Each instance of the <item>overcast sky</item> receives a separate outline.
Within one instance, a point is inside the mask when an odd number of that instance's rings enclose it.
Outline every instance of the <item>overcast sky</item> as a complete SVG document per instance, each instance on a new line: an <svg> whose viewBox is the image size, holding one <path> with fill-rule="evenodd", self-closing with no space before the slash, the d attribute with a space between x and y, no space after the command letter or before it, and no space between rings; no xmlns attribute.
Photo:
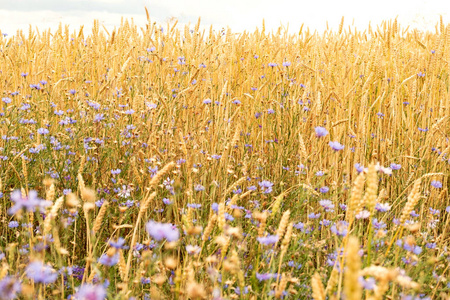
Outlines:
<svg viewBox="0 0 450 300"><path fill-rule="evenodd" d="M438 0L380 0L376 1L356 0L238 0L86 0L0 0L0 31L13 35L19 29L28 30L29 24L40 29L56 28L60 22L70 25L72 30L78 29L81 24L85 25L86 30L90 30L94 19L98 19L106 28L111 29L120 24L121 17L132 18L140 27L146 23L146 18L144 6L148 8L152 20L164 24L171 17L177 18L181 24L196 24L198 17L202 17L202 25L208 28L211 24L217 30L228 26L235 32L246 30L252 31L265 20L267 29L275 29L280 25L288 26L292 32L297 31L303 23L310 28L322 31L326 28L326 20L332 28L338 27L341 17L345 16L345 26L352 25L365 30L370 20L374 25L385 19L392 19L397 17L402 25L408 25L423 30L434 30L434 26L439 20L439 15L443 15L445 23L450 22L450 5L448 1Z"/></svg>

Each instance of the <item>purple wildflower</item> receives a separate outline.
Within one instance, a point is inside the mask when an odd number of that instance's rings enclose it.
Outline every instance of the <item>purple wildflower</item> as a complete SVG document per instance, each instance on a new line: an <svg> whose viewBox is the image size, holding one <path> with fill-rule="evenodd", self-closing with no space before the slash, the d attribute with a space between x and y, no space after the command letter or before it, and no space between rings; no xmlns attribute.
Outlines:
<svg viewBox="0 0 450 300"><path fill-rule="evenodd" d="M311 214L308 214L308 218L311 219L316 219L320 217L321 215L321 213L316 213L318 214L313 213L309 213Z"/></svg>
<svg viewBox="0 0 450 300"><path fill-rule="evenodd" d="M256 273L256 277L260 282L263 281L269 280L277 277L279 275L272 273Z"/></svg>
<svg viewBox="0 0 450 300"><path fill-rule="evenodd" d="M96 123L97 123L103 120L104 118L104 114L100 113L101 114L96 114L94 117L94 118L93 122Z"/></svg>
<svg viewBox="0 0 450 300"><path fill-rule="evenodd" d="M8 227L11 228L17 228L19 225L20 224L16 221L11 221L8 223Z"/></svg>
<svg viewBox="0 0 450 300"><path fill-rule="evenodd" d="M162 200L165 205L169 205L173 203L171 200L167 198L163 198Z"/></svg>
<svg viewBox="0 0 450 300"><path fill-rule="evenodd" d="M360 173L364 171L364 166L358 163L354 163L356 164L354 165L358 173Z"/></svg>
<svg viewBox="0 0 450 300"><path fill-rule="evenodd" d="M328 135L328 131L323 127L317 126L319 127L315 127L316 138L317 137L323 137L327 135Z"/></svg>
<svg viewBox="0 0 450 300"><path fill-rule="evenodd" d="M378 203L375 205L375 209L380 212L385 212L390 210L391 206L389 203Z"/></svg>
<svg viewBox="0 0 450 300"><path fill-rule="evenodd" d="M20 293L21 289L21 285L20 281L10 276L5 276L0 282L0 299L5 300L16 299L17 297L17 293Z"/></svg>
<svg viewBox="0 0 450 300"><path fill-rule="evenodd" d="M329 145L334 151L339 151L343 149L344 149L345 146L340 144L339 142L335 141L331 141L330 140Z"/></svg>
<svg viewBox="0 0 450 300"><path fill-rule="evenodd" d="M392 163L391 165L390 163L390 168L393 170L397 170L401 169L401 165L399 164Z"/></svg>
<svg viewBox="0 0 450 300"><path fill-rule="evenodd" d="M125 239L121 237L119 237L117 241L109 241L109 244L112 248L113 247L117 249L124 249L128 247L123 245L126 243L125 242Z"/></svg>
<svg viewBox="0 0 450 300"><path fill-rule="evenodd" d="M33 280L37 283L41 283L46 284L52 283L57 280L58 274L54 269L40 261L35 261L30 263L27 267L25 271L27 275L27 277Z"/></svg>
<svg viewBox="0 0 450 300"><path fill-rule="evenodd" d="M195 209L199 209L201 206L201 204L195 203L188 203L187 206L188 207Z"/></svg>
<svg viewBox="0 0 450 300"><path fill-rule="evenodd" d="M120 256L118 252L112 255L104 254L99 258L98 262L103 265L110 267L116 265L119 261Z"/></svg>
<svg viewBox="0 0 450 300"><path fill-rule="evenodd" d="M320 200L319 203L325 210L327 212L333 212L334 208L334 205L331 200L323 199L325 200Z"/></svg>
<svg viewBox="0 0 450 300"><path fill-rule="evenodd" d="M169 223L159 223L152 220L146 224L146 229L150 236L154 239L158 241L165 239L170 242L177 241L179 238L179 230L171 224Z"/></svg>
<svg viewBox="0 0 450 300"><path fill-rule="evenodd" d="M121 169L112 169L111 172L112 175L117 175L121 173Z"/></svg>
<svg viewBox="0 0 450 300"><path fill-rule="evenodd" d="M265 180L257 183L260 185L261 189L265 195L266 194L273 192L272 191L272 189L273 183L269 181Z"/></svg>
<svg viewBox="0 0 450 300"><path fill-rule="evenodd" d="M27 211L35 211L36 207L41 209L50 205L53 204L49 201L38 199L37 192L33 190L29 192L29 196L22 197L22 194L20 190L16 190L11 193L11 200L15 203L13 207L10 208L8 212L12 215L23 209Z"/></svg>
<svg viewBox="0 0 450 300"><path fill-rule="evenodd" d="M300 222L297 223L292 226L297 229L302 230L304 229L304 223Z"/></svg>
<svg viewBox="0 0 450 300"><path fill-rule="evenodd" d="M197 184L196 186L195 184L194 190L197 191L204 191L205 189L205 187L199 184Z"/></svg>
<svg viewBox="0 0 450 300"><path fill-rule="evenodd" d="M378 221L378 219L374 218L372 221L373 227L376 229L382 229L386 227L386 223L385 223L382 221Z"/></svg>
<svg viewBox="0 0 450 300"><path fill-rule="evenodd" d="M270 235L263 237L259 237L257 238L258 242L264 245L272 245L278 242L279 237L276 235Z"/></svg>
<svg viewBox="0 0 450 300"><path fill-rule="evenodd" d="M103 285L83 284L82 284L79 289L77 293L75 295L75 299L80 300L103 300L105 299L107 294L104 286Z"/></svg>
<svg viewBox="0 0 450 300"><path fill-rule="evenodd" d="M442 188L442 182L434 180L434 181L431 182L431 186L435 187L436 188Z"/></svg>
<svg viewBox="0 0 450 300"><path fill-rule="evenodd" d="M39 134L44 135L48 134L49 132L49 130L45 128L39 128L37 131Z"/></svg>
<svg viewBox="0 0 450 300"><path fill-rule="evenodd" d="M338 221L338 222L332 225L331 230L333 233L339 236L344 236L347 234L348 230L348 223L345 221Z"/></svg>
<svg viewBox="0 0 450 300"><path fill-rule="evenodd" d="M322 187L318 190L322 193L327 193L329 191L329 187L325 186L323 187Z"/></svg>
<svg viewBox="0 0 450 300"><path fill-rule="evenodd" d="M369 277L366 279L365 280L363 276L359 277L359 282L364 289L369 290L373 290L376 286L376 282L374 278L373 277Z"/></svg>

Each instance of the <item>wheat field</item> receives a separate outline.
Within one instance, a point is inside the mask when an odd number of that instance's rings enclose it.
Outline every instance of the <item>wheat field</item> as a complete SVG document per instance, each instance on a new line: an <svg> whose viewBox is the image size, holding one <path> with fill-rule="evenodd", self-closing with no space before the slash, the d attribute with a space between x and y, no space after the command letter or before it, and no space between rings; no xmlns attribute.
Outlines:
<svg viewBox="0 0 450 300"><path fill-rule="evenodd" d="M441 19L434 32L425 33L403 27L394 19L361 31L346 26L343 19L338 31L313 32L304 26L293 34L280 27L277 32L268 32L263 25L254 32L233 33L229 30L200 30L200 26L180 28L175 21L162 25L150 21L143 29L126 20L111 33L95 22L92 33L62 25L56 32L33 30L0 37L0 205L0 299L344 299L450 299L450 204L448 193L450 114L450 27Z"/></svg>

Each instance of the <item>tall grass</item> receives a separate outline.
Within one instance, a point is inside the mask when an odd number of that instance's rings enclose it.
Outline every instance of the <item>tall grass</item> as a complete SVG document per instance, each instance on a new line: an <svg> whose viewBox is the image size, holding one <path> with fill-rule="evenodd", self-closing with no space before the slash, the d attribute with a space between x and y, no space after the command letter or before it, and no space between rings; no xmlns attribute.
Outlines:
<svg viewBox="0 0 450 300"><path fill-rule="evenodd" d="M268 33L263 26L254 32L234 33L229 30L200 31L200 21L193 29L149 22L143 29L126 20L111 33L95 22L91 34L61 26L56 32L32 30L0 37L1 108L0 119L0 235L0 299L22 298L27 299L161 299L264 299L268 298L317 299L424 299L449 299L449 196L449 96L450 26L440 22L435 33L404 29L394 20L366 30L346 29L343 21L337 33L330 30L321 34L302 27L295 35L281 29Z"/></svg>

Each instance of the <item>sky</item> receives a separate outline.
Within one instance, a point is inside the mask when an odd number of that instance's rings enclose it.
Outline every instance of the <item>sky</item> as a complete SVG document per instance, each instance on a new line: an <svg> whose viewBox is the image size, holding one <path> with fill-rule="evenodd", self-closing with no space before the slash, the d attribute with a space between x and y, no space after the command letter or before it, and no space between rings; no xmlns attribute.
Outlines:
<svg viewBox="0 0 450 300"><path fill-rule="evenodd" d="M215 30L230 27L233 32L252 31L261 26L264 18L267 30L276 30L280 25L292 32L297 32L302 24L313 30L324 31L327 27L327 21L330 28L337 28L343 15L345 19L344 27L352 26L362 30L366 29L370 21L373 25L378 24L383 20L397 18L403 27L409 26L421 30L429 30L434 31L435 26L439 21L439 15L443 16L445 23L450 22L450 2L441 0L380 0L376 1L356 0L230 0L71 0L0 0L0 31L9 35L14 35L19 28L27 32L30 24L35 28L42 30L50 28L55 30L60 22L70 25L71 30L78 30L82 24L87 32L92 28L93 20L98 19L102 25L109 30L120 25L121 17L132 20L139 26L144 26L147 21L144 6L149 10L151 20L164 26L170 18L177 18L180 25L189 24L194 27L200 17L203 28L208 28L211 24Z"/></svg>

